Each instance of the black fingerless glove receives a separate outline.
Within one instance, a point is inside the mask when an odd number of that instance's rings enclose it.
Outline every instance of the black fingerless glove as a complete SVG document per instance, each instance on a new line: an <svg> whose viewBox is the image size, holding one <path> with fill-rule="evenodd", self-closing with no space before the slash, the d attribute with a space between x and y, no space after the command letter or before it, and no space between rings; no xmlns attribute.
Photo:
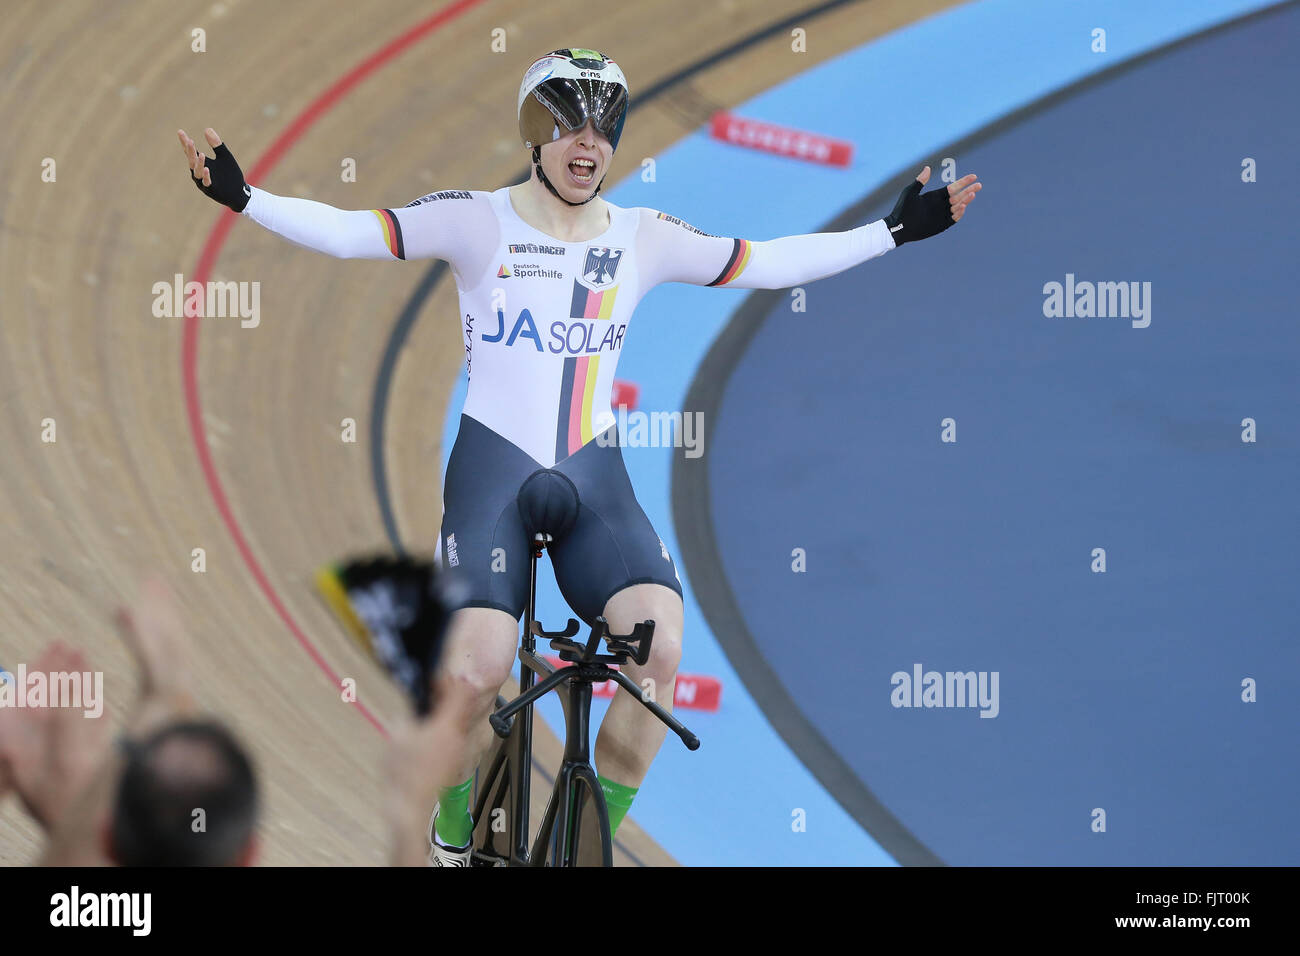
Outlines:
<svg viewBox="0 0 1300 956"><path fill-rule="evenodd" d="M205 158L205 166L210 172L211 186L204 185L202 179L191 176L196 185L205 195L237 212L242 212L251 198L251 187L246 184L239 166L224 142L214 148L215 158Z"/></svg>
<svg viewBox="0 0 1300 956"><path fill-rule="evenodd" d="M897 247L906 242L929 238L947 229L955 223L951 215L950 198L946 187L921 194L922 184L914 179L901 193L892 212L884 220Z"/></svg>

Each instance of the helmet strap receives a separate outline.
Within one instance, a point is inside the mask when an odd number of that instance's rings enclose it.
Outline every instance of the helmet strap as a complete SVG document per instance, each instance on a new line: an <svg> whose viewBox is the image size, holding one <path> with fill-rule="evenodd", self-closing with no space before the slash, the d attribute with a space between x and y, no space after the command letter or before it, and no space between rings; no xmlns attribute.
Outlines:
<svg viewBox="0 0 1300 956"><path fill-rule="evenodd" d="M561 196L543 171L540 161L540 146L532 146L532 159L535 170L539 179L555 197L572 207L584 205L594 199L600 191L604 177L590 197L580 202L572 202Z"/></svg>

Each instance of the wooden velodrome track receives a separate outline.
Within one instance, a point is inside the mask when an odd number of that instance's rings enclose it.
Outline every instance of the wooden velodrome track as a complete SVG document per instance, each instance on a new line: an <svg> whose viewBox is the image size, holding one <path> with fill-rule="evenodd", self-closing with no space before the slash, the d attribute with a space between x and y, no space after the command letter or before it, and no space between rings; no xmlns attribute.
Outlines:
<svg viewBox="0 0 1300 956"><path fill-rule="evenodd" d="M100 670L114 724L135 695L134 676L110 618L148 571L164 575L186 609L203 705L230 721L255 752L265 799L262 863L376 865L386 858L381 802L383 735L334 685L259 587L213 499L189 424L182 372L183 319L152 316L153 283L191 276L221 211L190 185L174 130L216 127L247 171L298 116L341 76L447 4L397 0L366 3L281 0L180 3L170 0L8 0L0 26L0 196L0 665L13 668L56 636L84 649ZM713 109L731 106L823 60L952 4L954 0L860 0L819 11L816 0L649 0L643 3L483 0L449 18L357 84L304 130L259 186L348 208L396 207L437 188L497 188L525 165L513 109L521 71L539 53L575 44L614 55L629 78L633 94L735 45L740 46L667 90L629 120L610 182L705 122ZM424 264L338 261L294 247L240 218L215 261L212 279L261 282L261 325L245 329L236 318L199 320L197 376L203 434L234 519L283 608L336 676L356 678L361 704L383 725L402 711L400 696L328 615L310 587L312 569L325 560L387 545L371 479L367 428L374 377L390 329ZM448 395L463 360L454 288L448 280L434 295L397 366L385 438L393 504L404 541L430 552L440 522L440 436ZM0 810L0 862L21 865L38 854L37 833L11 799ZM619 865L673 863L631 817L620 830ZM807 30L807 53L791 53L791 27ZM794 16L791 24L748 46L739 42ZM345 417L359 423L356 443L339 440ZM547 734L538 750L558 764L559 744ZM490 52L495 28L505 29L507 52ZM42 442L42 420L55 419L57 442ZM191 51L193 29L206 30L206 52ZM341 181L344 158L356 160L356 182ZM206 550L206 572L190 570L195 548ZM55 182L41 181L44 159L55 160Z"/></svg>

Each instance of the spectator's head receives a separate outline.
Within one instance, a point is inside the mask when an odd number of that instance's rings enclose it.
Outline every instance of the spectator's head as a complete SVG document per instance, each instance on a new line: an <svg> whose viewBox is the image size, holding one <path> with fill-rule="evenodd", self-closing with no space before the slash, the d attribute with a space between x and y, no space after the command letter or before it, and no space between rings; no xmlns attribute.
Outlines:
<svg viewBox="0 0 1300 956"><path fill-rule="evenodd" d="M216 723L205 721L174 722L132 746L119 785L108 835L108 855L120 866L222 866L251 864L254 854L258 801L252 763L229 731Z"/></svg>

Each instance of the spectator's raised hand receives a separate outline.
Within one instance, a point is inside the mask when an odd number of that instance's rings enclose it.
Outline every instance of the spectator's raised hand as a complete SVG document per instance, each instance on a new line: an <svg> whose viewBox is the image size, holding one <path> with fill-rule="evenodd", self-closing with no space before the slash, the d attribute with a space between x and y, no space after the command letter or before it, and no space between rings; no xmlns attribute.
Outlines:
<svg viewBox="0 0 1300 956"><path fill-rule="evenodd" d="M12 772L7 755L4 734L7 725L0 711L0 800L13 788ZM8 680L13 682L14 678L0 675L0 681Z"/></svg>
<svg viewBox="0 0 1300 956"><path fill-rule="evenodd" d="M45 707L0 708L0 791L4 788L4 779L15 789L28 812L47 832L59 822L67 808L89 783L108 753L107 723L102 716L89 718L81 707ZM51 674L88 671L86 661L82 653L55 641L41 653L31 665L29 672Z"/></svg>
<svg viewBox="0 0 1300 956"><path fill-rule="evenodd" d="M121 635L136 661L141 677L141 691L144 698L187 699L192 694L192 681L189 662L189 644L179 611L169 590L160 579L151 578L144 583L132 608L118 611L117 621Z"/></svg>
<svg viewBox="0 0 1300 956"><path fill-rule="evenodd" d="M424 865L428 850L427 837L428 819L439 791L456 772L464 756L469 726L467 718L472 706L469 691L454 682L446 682L436 696L437 706L429 717L421 719L406 717L393 731L386 760L387 782L385 796L385 809L392 834L392 865Z"/></svg>

